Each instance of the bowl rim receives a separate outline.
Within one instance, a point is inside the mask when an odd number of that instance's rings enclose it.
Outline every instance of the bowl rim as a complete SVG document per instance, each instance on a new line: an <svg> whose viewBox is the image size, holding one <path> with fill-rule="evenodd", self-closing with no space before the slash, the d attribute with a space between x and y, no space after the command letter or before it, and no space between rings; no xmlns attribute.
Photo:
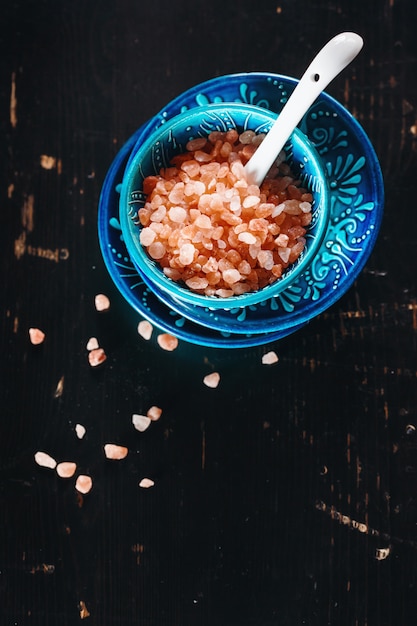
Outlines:
<svg viewBox="0 0 417 626"><path fill-rule="evenodd" d="M213 111L226 111L252 113L263 118L262 125L274 121L279 114L265 108L246 103L222 102L199 105L175 115L154 128L136 149L134 155L129 160L125 169L121 186L119 205L119 219L126 247L133 263L142 279L152 288L152 283L155 281L159 289L165 291L180 301L210 309L231 309L253 305L278 295L298 279L308 266L323 241L329 221L329 189L325 168L313 143L299 128L295 128L289 139L299 145L308 148L307 154L313 158L314 166L320 173L320 190L314 190L320 194L322 204L318 217L315 236L309 239L309 244L299 262L293 265L281 278L259 290L224 298L197 293L164 275L157 262L151 259L139 241L139 237L134 238L132 216L127 208L130 204L130 182L137 173L143 153L153 148L162 137L173 130L178 125L184 125L189 120L193 120ZM139 233L139 224L136 225Z"/></svg>

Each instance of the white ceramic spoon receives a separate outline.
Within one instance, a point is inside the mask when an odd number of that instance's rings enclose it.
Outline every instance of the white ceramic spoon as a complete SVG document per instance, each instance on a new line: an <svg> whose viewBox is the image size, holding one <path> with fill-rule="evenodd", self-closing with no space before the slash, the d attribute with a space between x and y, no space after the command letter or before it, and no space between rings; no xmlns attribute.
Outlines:
<svg viewBox="0 0 417 626"><path fill-rule="evenodd" d="M260 146L244 167L248 182L260 185L291 134L307 110L325 88L357 55L363 46L363 41L360 36L352 32L343 32L333 38L323 47L310 64L295 88L292 94Z"/></svg>

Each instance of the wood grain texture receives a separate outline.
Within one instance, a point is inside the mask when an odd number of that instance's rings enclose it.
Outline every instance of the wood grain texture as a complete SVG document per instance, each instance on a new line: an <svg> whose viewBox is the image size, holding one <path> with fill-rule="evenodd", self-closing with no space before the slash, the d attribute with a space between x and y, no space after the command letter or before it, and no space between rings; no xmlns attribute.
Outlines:
<svg viewBox="0 0 417 626"><path fill-rule="evenodd" d="M414 0L304 0L220 2L104 0L17 0L3 8L0 29L0 199L1 300L0 347L0 624L71 626L84 622L96 626L281 626L299 624L314 626L411 626L416 622L417 508L417 321L415 180L417 171L417 48L415 30L417 7ZM193 84L230 72L265 70L299 77L315 52L332 34L353 29L365 38L364 50L351 67L327 89L359 119L380 157L386 188L385 216L375 250L357 281L338 303L294 335L269 346L233 351L212 350L183 343L171 354L160 349L154 336L148 343L137 334L138 317L118 293L104 267L97 237L97 207L102 183L115 154L136 129L167 102ZM73 479L60 479L54 470L37 467L33 455L41 449L60 461L75 461L79 472L93 477L93 490L83 497L75 491ZM132 413L144 414L153 404L162 408L162 417L141 434L132 427ZM107 354L106 362L95 370L89 365L86 343L95 336ZM107 442L129 447L129 455L120 462L106 459L102 448ZM42 328L46 336L43 345L32 346L27 333L30 327ZM110 311L98 314L93 304L98 292L110 297ZM210 390L202 383L205 375L215 370L221 374L219 387ZM280 359L274 366L261 365L262 354L273 349ZM156 483L149 490L137 486L145 476ZM77 422L87 429L83 440L75 435Z"/></svg>

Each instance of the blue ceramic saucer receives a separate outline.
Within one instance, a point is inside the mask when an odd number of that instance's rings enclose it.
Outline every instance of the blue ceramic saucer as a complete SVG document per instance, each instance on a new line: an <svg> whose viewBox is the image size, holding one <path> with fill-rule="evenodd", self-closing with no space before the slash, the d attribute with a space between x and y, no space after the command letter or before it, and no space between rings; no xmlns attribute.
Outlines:
<svg viewBox="0 0 417 626"><path fill-rule="evenodd" d="M279 112L298 82L292 78L266 73L249 73L216 78L193 88L178 97L134 134L116 157L104 182L99 208L99 237L104 259L111 276L121 293L136 310L160 328L188 341L209 346L235 347L265 344L290 334L335 303L351 286L363 268L373 249L382 219L384 194L381 170L373 148L361 126L342 105L326 94L322 94L300 123L300 128L314 144L322 158L329 178L332 209L329 228L311 268L286 290L261 305L224 311L198 310L193 306L179 308L173 300L166 304L149 292L134 269L120 235L118 220L118 194L124 170L149 131L183 110L212 102L247 102Z"/></svg>

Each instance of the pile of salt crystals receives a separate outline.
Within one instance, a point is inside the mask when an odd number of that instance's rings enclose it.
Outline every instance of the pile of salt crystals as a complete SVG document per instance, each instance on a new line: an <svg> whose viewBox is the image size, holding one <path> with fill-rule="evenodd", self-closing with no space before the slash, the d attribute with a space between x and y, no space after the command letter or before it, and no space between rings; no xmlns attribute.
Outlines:
<svg viewBox="0 0 417 626"><path fill-rule="evenodd" d="M191 140L186 146L187 152L172 158L171 167L162 169L158 175L145 177L143 185L147 203L137 212L141 224L140 241L152 259L156 260L169 278L184 283L193 291L210 296L227 297L257 290L279 279L286 268L298 258L305 246L305 235L312 218L312 196L294 177L288 164L280 158L260 187L246 182L244 166L265 136L248 130L240 134L234 129L227 132L212 132L208 137Z"/></svg>

